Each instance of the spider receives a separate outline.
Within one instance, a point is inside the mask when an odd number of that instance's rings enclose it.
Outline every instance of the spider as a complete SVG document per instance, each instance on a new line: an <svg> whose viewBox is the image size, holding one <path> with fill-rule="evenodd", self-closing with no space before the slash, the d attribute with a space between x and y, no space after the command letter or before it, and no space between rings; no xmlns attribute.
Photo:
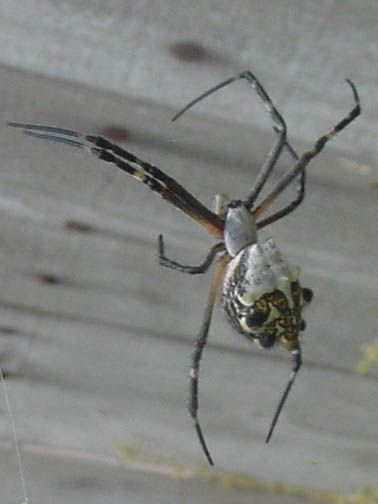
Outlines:
<svg viewBox="0 0 378 504"><path fill-rule="evenodd" d="M195 104L224 87L240 79L246 80L256 92L272 121L276 138L251 190L244 200L230 200L223 194L216 194L212 210L207 208L182 186L163 171L102 137L84 134L67 129L30 124L8 123L12 127L21 128L25 134L46 140L63 143L89 152L102 160L113 164L147 186L199 224L219 240L209 251L204 261L198 266L183 265L166 257L163 236L158 236L158 257L161 265L188 274L204 274L215 261L215 269L202 322L191 359L187 405L202 449L210 465L214 463L203 434L198 416L198 387L200 362L207 340L214 306L219 288L222 284L221 302L226 316L233 327L249 340L256 342L264 349L279 345L291 352L292 360L291 374L273 416L266 439L269 442L287 397L291 389L302 363L299 333L305 329L302 313L303 307L311 301L313 294L309 288L301 287L299 280L299 268L290 264L280 252L273 239L261 243L258 239L258 230L284 217L298 207L304 199L306 183L306 167L333 137L355 119L361 112L358 92L354 84L347 79L353 93L354 105L350 112L328 132L316 140L312 148L306 151L299 157L288 141L285 121L274 105L261 83L251 71L246 71L221 82L194 99L172 118L173 122ZM284 148L293 160L293 166L282 176L263 200L257 204L257 200ZM295 178L298 182L296 196L289 204L265 217L261 218L272 203Z"/></svg>

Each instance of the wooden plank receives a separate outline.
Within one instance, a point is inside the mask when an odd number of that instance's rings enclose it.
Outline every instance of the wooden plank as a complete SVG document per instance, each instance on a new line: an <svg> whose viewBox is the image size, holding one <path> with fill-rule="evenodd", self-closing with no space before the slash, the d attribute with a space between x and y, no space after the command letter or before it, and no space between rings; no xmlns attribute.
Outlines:
<svg viewBox="0 0 378 504"><path fill-rule="evenodd" d="M200 322L209 279L185 277L156 265L156 236L162 231L170 254L183 261L198 263L212 242L203 232L131 179L96 160L69 149L22 137L17 131L4 129L0 142L3 157L0 190L0 271L2 290L0 301L3 349L12 375L8 382L22 441L52 448L77 449L112 456L118 443L129 442L151 456L190 466L204 461L185 408L189 354ZM374 278L377 245L375 195L367 190L361 173L345 173L344 160L336 144L310 168L308 201L295 215L263 234L274 234L288 256L303 267L303 283L314 288L316 296L312 307L308 309L304 348L304 365L270 446L263 441L275 406L289 372L289 358L283 351L261 352L231 331L218 307L205 356L201 384L201 420L219 469L310 489L343 490L356 486L376 482L377 466L376 375L362 378L353 373L360 345L375 336L378 291ZM3 115L6 120L22 120L80 128L97 133L110 121L128 117L130 133L129 149L165 168L206 202L218 191L228 190L235 196L244 195L272 139L257 130L246 133L244 128L210 121L157 129L170 116L172 111L6 69L1 74L5 91ZM67 228L67 220L89 225L87 233ZM2 439L10 434L6 417L2 418ZM333 183L335 173L340 174L340 184Z"/></svg>

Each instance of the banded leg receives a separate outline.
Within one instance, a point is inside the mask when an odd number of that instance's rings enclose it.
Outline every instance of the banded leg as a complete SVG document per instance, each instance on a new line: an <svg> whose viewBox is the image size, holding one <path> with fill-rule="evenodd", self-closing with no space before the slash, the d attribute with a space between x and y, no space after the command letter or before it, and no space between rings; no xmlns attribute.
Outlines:
<svg viewBox="0 0 378 504"><path fill-rule="evenodd" d="M290 378L286 386L282 396L274 414L265 442L268 443L270 440L279 417L288 395L292 387L298 372L302 364L301 354L301 350L299 346L297 348L291 351L293 362L292 370Z"/></svg>
<svg viewBox="0 0 378 504"><path fill-rule="evenodd" d="M88 151L104 161L115 164L119 168L146 185L177 208L197 222L215 236L222 237L223 233L223 219L212 212L174 180L157 167L142 160L133 154L101 137L82 134L75 131L52 127L18 123L8 123L10 127L22 128L24 133L30 136L46 140L62 143Z"/></svg>
<svg viewBox="0 0 378 504"><path fill-rule="evenodd" d="M203 99L222 88L240 79L246 79L256 92L265 107L273 122L273 129L278 136L264 164L260 170L256 181L250 193L247 198L246 202L247 208L252 208L255 201L270 175L284 147L288 149L289 153L294 152L287 140L286 135L286 124L283 118L274 105L271 99L259 81L251 71L244 71L236 76L223 81L205 92L193 100L182 109L173 117L172 121L175 121L189 109Z"/></svg>
<svg viewBox="0 0 378 504"><path fill-rule="evenodd" d="M277 221L290 213L296 209L302 202L305 196L306 184L306 167L298 174L298 179L296 195L295 199L286 206L258 223L257 224L258 229L266 226L273 222ZM288 150L294 161L298 161L298 156L294 150L288 144L287 146Z"/></svg>
<svg viewBox="0 0 378 504"><path fill-rule="evenodd" d="M159 264L166 267L185 273L192 274L202 274L206 272L209 268L213 262L217 254L225 250L224 242L219 242L212 247L208 253L204 261L198 266L193 266L183 265L168 258L165 255L163 236L160 234L158 238L158 242Z"/></svg>
<svg viewBox="0 0 378 504"><path fill-rule="evenodd" d="M210 465L214 465L214 463L204 438L198 417L198 391L199 369L203 350L206 344L210 326L214 305L225 267L229 260L229 256L224 256L219 261L217 265L211 286L202 324L200 330L199 334L195 343L195 349L192 355L191 362L189 389L189 395L187 403L189 412L193 420L199 441L205 455Z"/></svg>
<svg viewBox="0 0 378 504"><path fill-rule="evenodd" d="M352 81L347 79L347 82L350 86L352 90L355 104L351 111L328 132L317 140L314 145L313 148L305 152L295 164L292 169L287 172L278 182L268 196L264 199L262 203L253 210L253 214L257 217L263 213L272 203L283 190L290 184L292 180L302 172L313 158L322 151L326 144L338 133L360 115L361 109L359 96L356 88ZM277 220L282 217L278 211L278 215L275 219L274 216L269 217L264 221L260 221L258 224L259 229L260 228Z"/></svg>

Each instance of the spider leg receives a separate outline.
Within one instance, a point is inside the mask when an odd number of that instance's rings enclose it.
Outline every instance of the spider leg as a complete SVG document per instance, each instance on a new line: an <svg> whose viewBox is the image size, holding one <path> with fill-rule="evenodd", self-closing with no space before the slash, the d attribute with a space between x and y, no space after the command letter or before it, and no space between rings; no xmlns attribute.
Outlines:
<svg viewBox="0 0 378 504"><path fill-rule="evenodd" d="M149 187L152 191L157 193L163 198L194 220L212 234L221 238L223 234L223 219L208 209L171 177L155 166L142 160L133 154L101 137L82 134L76 131L59 128L11 122L9 126L21 128L26 135L50 141L67 144L73 147L84 149L106 162L112 163Z"/></svg>
<svg viewBox="0 0 378 504"><path fill-rule="evenodd" d="M219 242L212 247L208 253L204 261L198 266L193 266L183 265L168 258L165 255L163 236L160 234L158 238L158 252L159 264L166 267L185 273L192 274L203 274L208 270L216 256L220 252L225 250L224 242Z"/></svg>
<svg viewBox="0 0 378 504"><path fill-rule="evenodd" d="M219 261L217 265L211 286L205 311L203 320L200 331L195 343L195 349L192 355L191 362L189 390L189 395L187 403L189 412L193 420L199 441L205 455L210 465L214 465L213 461L203 435L198 416L198 383L200 362L204 348L206 344L212 316L214 305L225 267L229 260L229 256L224 256Z"/></svg>
<svg viewBox="0 0 378 504"><path fill-rule="evenodd" d="M302 202L305 196L306 176L306 168L302 168L304 169L299 173L298 179L297 194L295 199L285 207L263 220L257 223L258 230L259 229L266 226L284 217L296 209Z"/></svg>
<svg viewBox="0 0 378 504"><path fill-rule="evenodd" d="M347 78L347 82L350 86L352 90L355 104L351 111L328 132L317 140L312 148L304 153L287 173L281 178L273 189L263 201L262 203L253 210L253 214L257 217L267 209L277 197L291 182L294 178L300 174L314 157L323 150L328 141L360 115L361 109L359 96L356 88L352 81ZM266 219L258 222L258 227L261 228L281 218L292 210L289 205L288 211L285 209L274 214Z"/></svg>
<svg viewBox="0 0 378 504"><path fill-rule="evenodd" d="M265 107L273 122L273 129L277 136L272 148L259 172L253 187L246 200L246 204L247 208L251 209L275 166L283 148L287 145L289 145L287 141L287 129L286 124L282 116L277 110L268 94L257 78L249 71L244 71L237 77L241 79L246 79L256 92ZM289 152L293 151L290 146Z"/></svg>
<svg viewBox="0 0 378 504"><path fill-rule="evenodd" d="M306 167L298 174L298 180L296 196L294 200L286 206L265 219L257 224L258 229L278 220L290 213L298 207L302 202L305 196L306 186ZM298 161L298 156L288 143L287 145L287 149L294 161Z"/></svg>
<svg viewBox="0 0 378 504"><path fill-rule="evenodd" d="M246 200L246 204L248 208L252 208L255 201L264 186L272 171L284 147L286 147L291 155L295 152L287 141L286 130L286 124L283 118L274 105L271 99L260 82L252 72L248 71L244 71L237 75L222 82L203 93L188 104L175 115L171 121L175 121L189 109L203 99L222 88L240 79L246 79L248 83L252 86L265 107L273 122L273 129L278 136L261 169L258 175L255 183L251 191Z"/></svg>
<svg viewBox="0 0 378 504"><path fill-rule="evenodd" d="M273 418L271 423L270 428L265 441L267 444L270 440L279 417L285 402L294 382L298 372L302 364L301 353L300 347L297 348L291 351L293 362L292 370L290 378L285 388L282 396L277 407Z"/></svg>

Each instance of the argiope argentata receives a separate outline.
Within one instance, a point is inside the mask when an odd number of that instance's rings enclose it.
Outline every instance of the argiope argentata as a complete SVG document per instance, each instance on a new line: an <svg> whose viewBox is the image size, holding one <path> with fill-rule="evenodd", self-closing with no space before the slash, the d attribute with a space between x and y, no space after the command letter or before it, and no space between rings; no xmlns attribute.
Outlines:
<svg viewBox="0 0 378 504"><path fill-rule="evenodd" d="M254 89L272 120L274 132L277 136L250 192L244 200L229 200L223 195L216 195L214 207L211 211L199 201L181 185L158 168L102 137L83 134L67 129L11 122L9 126L23 129L25 134L46 140L64 143L87 151L104 161L112 163L144 184L191 218L220 240L211 248L203 262L198 266L183 265L168 258L165 254L163 236L158 236L159 264L189 274L204 274L217 257L217 262L202 322L191 361L189 396L187 403L200 443L209 463L214 464L203 435L198 416L198 385L200 361L206 344L217 293L222 282L222 305L228 319L233 326L247 338L266 348L279 344L291 352L293 361L291 374L275 412L265 442L270 440L281 411L302 363L299 333L305 329L305 323L302 317L302 308L312 300L313 293L310 289L301 287L299 283L299 269L288 262L281 253L272 239L262 242L258 242L258 230L284 217L300 205L305 195L306 167L309 163L339 131L343 129L359 115L361 110L357 89L351 81L347 80L352 90L355 103L351 111L328 132L316 140L312 148L306 151L299 157L288 141L285 121L272 102L269 96L257 78L249 71L244 71L236 76L225 80L199 96L180 111L173 120L204 98L239 79L245 79ZM264 199L257 205L256 201L284 148L293 160L293 167L282 176ZM295 178L299 180L295 199L287 205L264 218L260 218L278 196Z"/></svg>

